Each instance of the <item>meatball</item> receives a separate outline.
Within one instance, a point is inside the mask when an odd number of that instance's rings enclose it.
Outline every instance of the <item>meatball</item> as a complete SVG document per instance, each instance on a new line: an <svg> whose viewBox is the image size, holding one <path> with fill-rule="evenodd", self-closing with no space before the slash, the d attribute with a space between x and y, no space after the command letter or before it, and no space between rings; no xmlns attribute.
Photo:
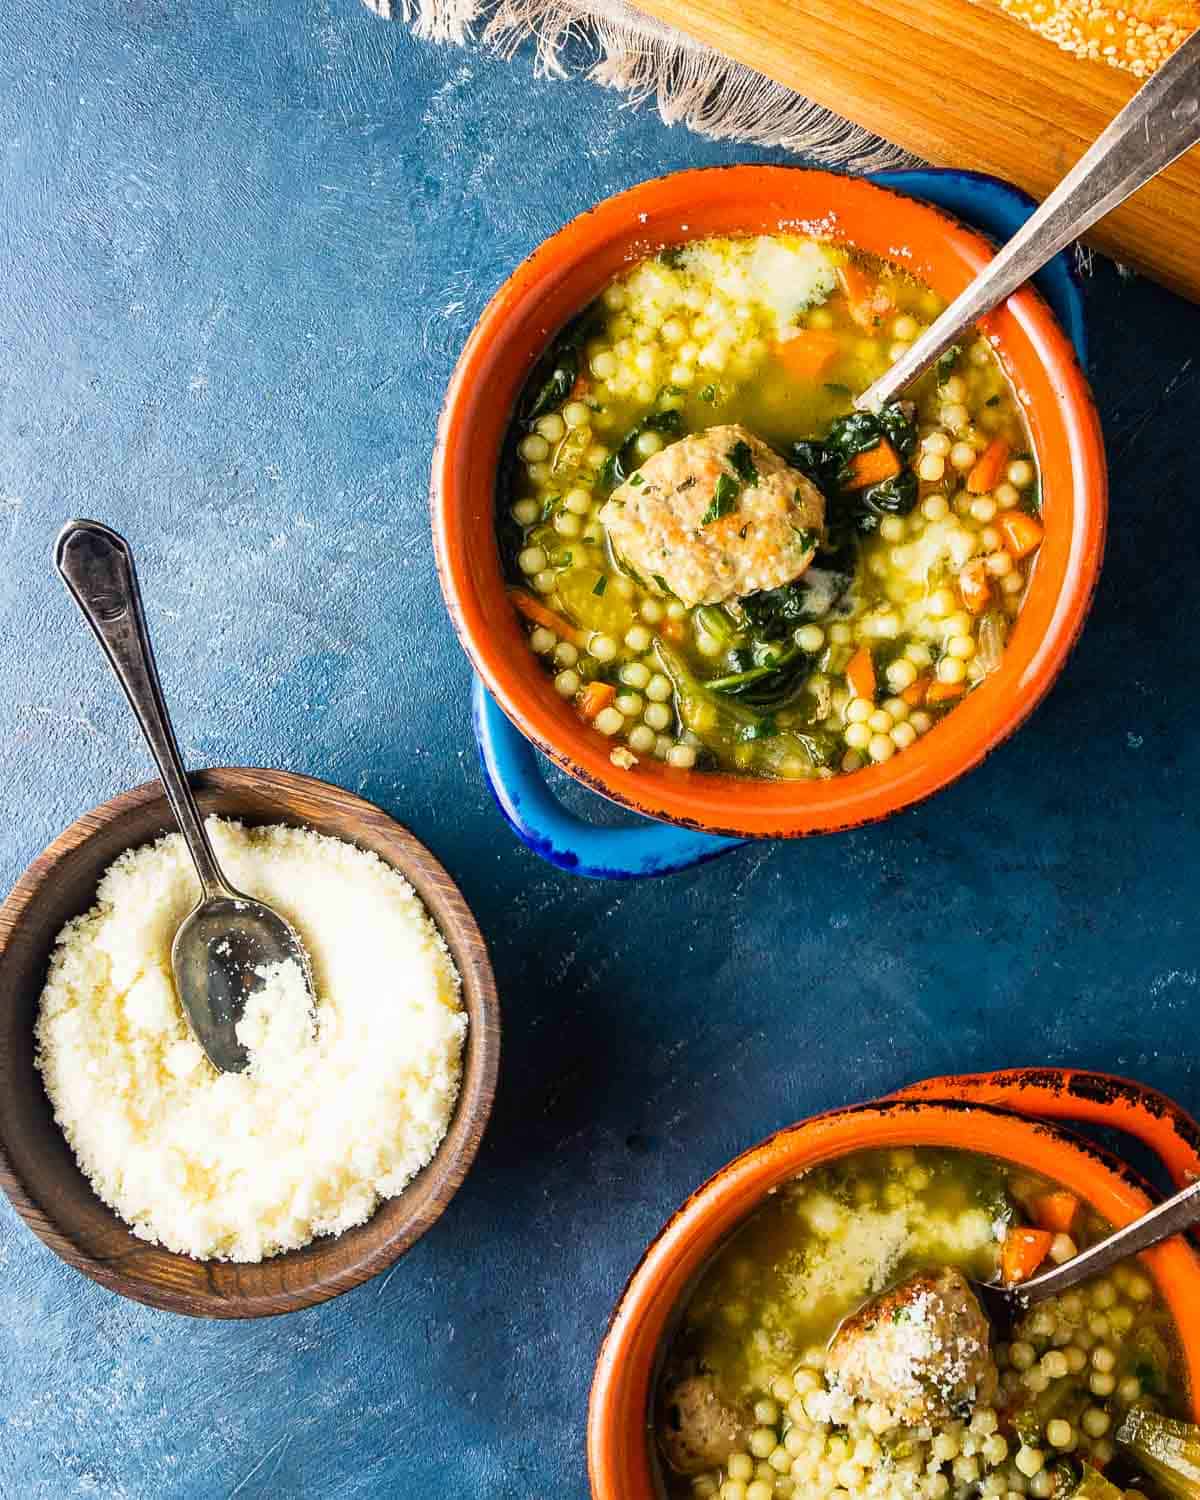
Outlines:
<svg viewBox="0 0 1200 1500"><path fill-rule="evenodd" d="M616 550L650 590L674 595L687 605L712 604L790 583L809 567L819 543L824 522L824 499L814 485L744 427L730 423L684 437L651 457L613 493L599 515Z"/></svg>
<svg viewBox="0 0 1200 1500"><path fill-rule="evenodd" d="M911 1426L946 1419L968 1405L989 1403L995 1396L999 1377L989 1349L990 1326L979 1301L962 1274L948 1267L942 1271L916 1274L844 1321L830 1347L826 1368L827 1379L853 1398L880 1404L897 1424Z"/></svg>
<svg viewBox="0 0 1200 1500"><path fill-rule="evenodd" d="M723 1465L745 1440L749 1428L740 1415L717 1395L712 1375L692 1375L678 1381L668 1389L663 1400L663 1415L658 1427L659 1443L667 1463L679 1474L696 1474Z"/></svg>

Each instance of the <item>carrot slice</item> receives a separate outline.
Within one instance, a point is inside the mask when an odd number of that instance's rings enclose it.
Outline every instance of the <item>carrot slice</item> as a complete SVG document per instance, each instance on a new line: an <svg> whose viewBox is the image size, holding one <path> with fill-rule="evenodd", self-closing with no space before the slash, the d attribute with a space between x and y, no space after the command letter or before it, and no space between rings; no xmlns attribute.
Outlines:
<svg viewBox="0 0 1200 1500"><path fill-rule="evenodd" d="M658 629L659 634L674 643L682 643L686 637L686 623L682 620L668 618L659 624Z"/></svg>
<svg viewBox="0 0 1200 1500"><path fill-rule="evenodd" d="M1028 1280L1037 1270L1047 1255L1054 1237L1050 1231L1041 1229L1009 1227L1001 1251L1001 1270L1004 1283L1011 1285Z"/></svg>
<svg viewBox="0 0 1200 1500"><path fill-rule="evenodd" d="M509 595L516 609L528 620L552 631L563 639L581 648L586 642L586 635L577 629L564 617L543 604L531 595L521 590L512 589Z"/></svg>
<svg viewBox="0 0 1200 1500"><path fill-rule="evenodd" d="M1014 558L1020 560L1032 553L1041 543L1045 531L1040 521L1024 512L1010 511L999 517L996 524L1004 539L1007 548Z"/></svg>
<svg viewBox="0 0 1200 1500"><path fill-rule="evenodd" d="M903 690L900 696L910 707L918 707L924 703L930 690L933 685L933 681L929 675L920 676L907 688Z"/></svg>
<svg viewBox="0 0 1200 1500"><path fill-rule="evenodd" d="M960 571L958 579L959 590L963 603L972 614L982 614L986 609L992 597L991 585L982 559L976 558L970 562Z"/></svg>
<svg viewBox="0 0 1200 1500"><path fill-rule="evenodd" d="M966 483L967 490L974 494L981 494L992 490L999 483L1011 449L1005 439L996 436L989 444L970 470Z"/></svg>
<svg viewBox="0 0 1200 1500"><path fill-rule="evenodd" d="M1031 1206L1034 1219L1040 1228L1055 1233L1069 1233L1079 1207L1079 1199L1073 1194L1063 1189L1045 1194L1034 1199Z"/></svg>
<svg viewBox="0 0 1200 1500"><path fill-rule="evenodd" d="M874 279L862 268L852 262L846 262L838 268L838 278L846 297L850 315L859 326L868 331L875 331L893 306L891 300Z"/></svg>
<svg viewBox="0 0 1200 1500"><path fill-rule="evenodd" d="M578 399L587 394L590 388L590 383L586 375L581 371L576 377L570 392L570 399Z"/></svg>
<svg viewBox="0 0 1200 1500"><path fill-rule="evenodd" d="M817 379L837 358L841 347L837 335L830 331L818 329L803 329L796 334L776 344L774 350L776 357L793 377L801 381Z"/></svg>
<svg viewBox="0 0 1200 1500"><path fill-rule="evenodd" d="M586 685L579 698L579 708L583 717L588 720L593 720L601 711L612 703L616 695L615 687L602 682L594 681Z"/></svg>
<svg viewBox="0 0 1200 1500"><path fill-rule="evenodd" d="M869 650L861 646L851 659L846 668L847 681L855 696L870 701L874 701L876 690L876 677L873 659Z"/></svg>
<svg viewBox="0 0 1200 1500"><path fill-rule="evenodd" d="M963 695L966 689L965 683L947 683L939 680L931 683L926 694L925 702L930 705L951 701Z"/></svg>
<svg viewBox="0 0 1200 1500"><path fill-rule="evenodd" d="M867 488L892 477L901 471L902 464L894 449L885 438L874 448L855 455L850 460L848 466L852 478L846 488L852 491Z"/></svg>

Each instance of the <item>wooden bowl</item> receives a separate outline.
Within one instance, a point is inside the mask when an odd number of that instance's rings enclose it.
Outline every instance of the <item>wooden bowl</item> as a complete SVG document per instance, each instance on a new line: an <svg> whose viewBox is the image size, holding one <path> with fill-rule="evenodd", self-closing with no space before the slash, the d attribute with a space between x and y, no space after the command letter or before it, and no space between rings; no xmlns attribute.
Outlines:
<svg viewBox="0 0 1200 1500"><path fill-rule="evenodd" d="M54 940L66 922L92 906L99 877L123 850L155 839L175 826L158 781L128 791L79 818L32 863L0 909L0 1185L25 1223L65 1261L111 1290L156 1307L195 1316L241 1318L286 1313L332 1298L389 1267L431 1227L463 1180L479 1145L492 1104L499 1059L499 1010L493 975L481 932L447 872L422 844L374 805L322 781L281 771L222 767L195 774L191 781L202 813L214 812L253 824L302 825L371 850L410 881L448 945L462 980L462 997L469 1021L460 1094L449 1128L433 1159L398 1197L385 1201L366 1224L253 1265L195 1259L140 1240L92 1190L56 1124L33 1059L33 1024Z"/></svg>
<svg viewBox="0 0 1200 1500"><path fill-rule="evenodd" d="M639 184L586 211L541 245L494 295L469 338L448 387L432 469L432 530L442 589L455 629L477 672L504 713L543 754L585 785L646 816L713 833L744 837L788 837L849 828L887 816L932 794L972 768L1027 718L1055 680L1084 622L1100 567L1107 503L1105 458L1097 413L1072 345L1034 288L1025 287L982 322L1023 401L1041 468L1044 535L1031 581L999 667L917 743L885 763L825 780L774 781L720 772L684 772L645 756L634 774L611 763L611 741L584 720L536 664L510 598L495 537L496 476L511 414L530 372L556 332L624 269L654 250L710 235L772 234L804 226L904 265L949 302L995 253L986 239L933 206L861 179L788 166L739 165L686 171Z"/></svg>

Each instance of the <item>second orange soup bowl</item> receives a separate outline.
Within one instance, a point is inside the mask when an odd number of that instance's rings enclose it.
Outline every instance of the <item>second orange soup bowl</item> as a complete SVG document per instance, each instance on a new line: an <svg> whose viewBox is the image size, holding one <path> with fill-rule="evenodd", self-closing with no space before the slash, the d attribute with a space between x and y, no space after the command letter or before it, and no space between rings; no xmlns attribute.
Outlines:
<svg viewBox="0 0 1200 1500"><path fill-rule="evenodd" d="M1145 1186L1127 1167L1083 1138L1049 1123L1048 1118L1084 1120L1129 1132L1158 1153L1179 1187L1200 1175L1200 1133L1194 1121L1162 1096L1133 1083L1099 1074L1047 1069L933 1080L885 1100L824 1114L780 1132L736 1159L700 1188L664 1227L644 1255L615 1310L597 1362L589 1409L588 1462L594 1500L659 1500L651 1465L650 1411L658 1358L675 1312L708 1260L769 1192L803 1172L851 1152L880 1147L938 1146L983 1153L1037 1172L1072 1190L1115 1226L1127 1223L1151 1206ZM1200 1418L1200 1259L1185 1240L1176 1238L1141 1257L1163 1294L1179 1331L1195 1419Z"/></svg>
<svg viewBox="0 0 1200 1500"><path fill-rule="evenodd" d="M762 837L829 831L877 819L926 797L974 766L1029 715L1056 677L1082 625L1099 572L1106 510L1106 469L1097 414L1070 342L1037 292L1026 288L989 319L986 327L1023 403L1041 469L1045 536L1024 605L998 669L918 743L886 763L825 781L777 782L678 770L646 758L633 772L617 769L608 758L612 744L580 718L535 663L508 598L495 536L495 490L503 443L515 404L535 363L558 330L628 266L665 245L704 236L809 232L848 243L903 265L948 301L961 291L993 253L987 241L937 208L860 179L795 168L748 166L688 171L649 181L603 202L556 233L519 267L488 304L458 361L443 409L432 479L434 541L443 591L455 628L477 672L509 718L545 754L582 782L642 814L713 832Z"/></svg>

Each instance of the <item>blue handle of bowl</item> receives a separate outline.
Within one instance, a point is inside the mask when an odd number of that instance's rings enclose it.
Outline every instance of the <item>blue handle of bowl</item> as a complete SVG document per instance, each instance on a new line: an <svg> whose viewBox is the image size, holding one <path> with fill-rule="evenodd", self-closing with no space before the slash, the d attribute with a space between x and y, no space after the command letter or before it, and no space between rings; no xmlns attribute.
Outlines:
<svg viewBox="0 0 1200 1500"><path fill-rule="evenodd" d="M593 825L564 808L550 791L542 775L537 753L497 706L478 679L473 685L473 724L485 776L503 814L521 841L533 852L565 872L601 879L637 878L672 873L714 858L748 841L705 834L644 818L636 826L606 827ZM945 169L898 169L871 174L870 181L933 203L1003 243L1036 208L1035 200L1014 186L986 174ZM1034 280L1075 347L1081 365L1086 368L1087 348L1082 289L1070 246L1041 270Z"/></svg>
<svg viewBox="0 0 1200 1500"><path fill-rule="evenodd" d="M560 869L573 874L602 879L627 879L669 874L713 858L747 841L714 836L640 817L634 826L607 827L594 825L572 813L555 798L543 778L536 751L499 708L477 677L472 690L473 724L485 777L504 816L521 841L533 852Z"/></svg>

